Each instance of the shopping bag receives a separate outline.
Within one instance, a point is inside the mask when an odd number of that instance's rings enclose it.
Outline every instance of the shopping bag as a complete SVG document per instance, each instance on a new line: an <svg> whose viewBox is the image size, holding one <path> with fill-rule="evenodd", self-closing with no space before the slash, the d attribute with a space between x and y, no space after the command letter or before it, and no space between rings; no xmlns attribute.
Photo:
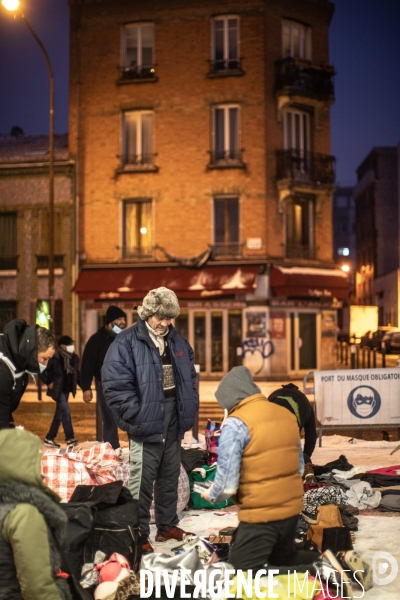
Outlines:
<svg viewBox="0 0 400 600"><path fill-rule="evenodd" d="M215 463L212 466L205 465L192 471L189 475L190 488L191 492L190 497L190 503L193 508L198 509L220 509L234 504L233 499L230 498L219 503L213 503L201 497L200 493L193 490L193 488L195 483L210 484L214 481L217 467Z"/></svg>
<svg viewBox="0 0 400 600"><path fill-rule="evenodd" d="M219 439L221 431L221 423L210 419L208 419L207 424L205 430L205 438L207 451L210 453L210 464L217 462L218 447Z"/></svg>

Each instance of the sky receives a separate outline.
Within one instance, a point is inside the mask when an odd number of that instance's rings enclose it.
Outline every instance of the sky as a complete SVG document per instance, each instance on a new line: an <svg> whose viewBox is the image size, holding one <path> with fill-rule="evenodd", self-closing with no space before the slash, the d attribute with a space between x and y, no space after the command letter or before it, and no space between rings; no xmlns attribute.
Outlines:
<svg viewBox="0 0 400 600"><path fill-rule="evenodd" d="M395 146L400 140L400 0L336 0L334 13L330 28L330 61L336 69L335 85L336 101L331 110L331 151L336 157L337 185L352 185L356 180L355 170L374 146ZM20 126L27 135L47 134L49 125L48 78L45 62L39 46L20 19L15 19L0 6L0 134L8 134L14 125ZM67 0L22 0L24 15L46 47L52 64L55 82L55 133L68 132L68 79L69 11Z"/></svg>

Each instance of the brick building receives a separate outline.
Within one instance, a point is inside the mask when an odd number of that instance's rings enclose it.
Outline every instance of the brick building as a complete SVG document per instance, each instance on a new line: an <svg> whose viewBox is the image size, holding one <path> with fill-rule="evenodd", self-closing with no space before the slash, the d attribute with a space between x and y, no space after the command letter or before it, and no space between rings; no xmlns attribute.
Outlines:
<svg viewBox="0 0 400 600"><path fill-rule="evenodd" d="M48 166L49 160L49 136L18 136L0 136L0 332L6 322L17 317L22 318L33 324L40 312L45 318L49 309L44 303L48 302L48 214L49 192ZM54 326L56 335L73 333L73 311L71 293L74 259L74 166L68 157L68 135L55 135L55 160L54 164L55 180L55 304Z"/></svg>
<svg viewBox="0 0 400 600"><path fill-rule="evenodd" d="M400 273L399 252L399 202L398 163L400 155L399 147L377 147L372 149L357 169L357 183L354 189L354 195L356 206L356 241L357 253L356 298L357 304L378 306L379 326L391 325L399 326L400 295L399 290Z"/></svg>
<svg viewBox="0 0 400 600"><path fill-rule="evenodd" d="M326 0L213 0L140 0L134 3L125 0L71 1L70 153L76 161L81 271L75 290L81 301L81 338L84 342L98 325L110 301L127 308L129 324L136 318L133 308L148 290L163 284L176 290L183 310L176 324L195 348L197 361L206 377L218 377L236 363L236 347L243 346L245 363L256 375L266 377L293 377L313 368L332 367L338 301L347 295L347 279L332 261L331 198L334 187L334 159L330 154L330 105L334 99L333 70L328 61L328 29L334 6Z"/></svg>

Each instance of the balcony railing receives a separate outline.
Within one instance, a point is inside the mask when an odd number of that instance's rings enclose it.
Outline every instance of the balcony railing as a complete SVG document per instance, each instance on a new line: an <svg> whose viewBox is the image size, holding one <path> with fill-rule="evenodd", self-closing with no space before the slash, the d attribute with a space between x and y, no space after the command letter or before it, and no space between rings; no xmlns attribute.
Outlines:
<svg viewBox="0 0 400 600"><path fill-rule="evenodd" d="M9 270L17 270L18 256L2 256L4 257L0 257L0 271Z"/></svg>
<svg viewBox="0 0 400 600"><path fill-rule="evenodd" d="M288 243L286 246L286 258L307 259L311 260L315 258L315 253L314 249L308 245L292 244Z"/></svg>
<svg viewBox="0 0 400 600"><path fill-rule="evenodd" d="M318 184L333 184L335 179L335 174L334 170L335 164L335 159L333 156L293 149L276 150L277 162L277 180L288 179L300 182Z"/></svg>
<svg viewBox="0 0 400 600"><path fill-rule="evenodd" d="M124 259L136 259L153 258L153 247L138 247L122 246L122 254Z"/></svg>
<svg viewBox="0 0 400 600"><path fill-rule="evenodd" d="M210 159L209 168L226 167L232 167L232 168L245 166L242 159L242 149L235 149L233 150L224 150L220 151L214 150L210 152Z"/></svg>
<svg viewBox="0 0 400 600"><path fill-rule="evenodd" d="M48 259L48 255L36 255L37 263L36 268L39 269L47 269L49 268ZM63 268L64 266L64 255L54 255L54 268Z"/></svg>
<svg viewBox="0 0 400 600"><path fill-rule="evenodd" d="M292 58L285 58L275 62L275 90L277 93L286 91L292 94L297 94L316 98L325 101L334 101L334 84L333 79L335 72L333 67L329 65L319 67L312 65L307 61L300 62Z"/></svg>
<svg viewBox="0 0 400 600"><path fill-rule="evenodd" d="M125 156L122 159L122 165L124 169L129 170L129 169L136 170L140 170L147 169L151 170L155 169L155 158L156 154L140 154Z"/></svg>
<svg viewBox="0 0 400 600"><path fill-rule="evenodd" d="M223 242L221 243L214 243L212 247L212 259L216 260L226 258L241 258L243 254L243 249L244 243L234 242Z"/></svg>
<svg viewBox="0 0 400 600"><path fill-rule="evenodd" d="M236 76L245 74L241 66L242 58L231 58L227 59L222 59L209 61L210 69L208 73L208 77L229 76L236 75Z"/></svg>
<svg viewBox="0 0 400 600"><path fill-rule="evenodd" d="M119 78L118 82L124 82L135 81L139 82L144 81L157 81L155 65L150 65L142 66L135 65L131 66L126 66L118 67L119 71Z"/></svg>

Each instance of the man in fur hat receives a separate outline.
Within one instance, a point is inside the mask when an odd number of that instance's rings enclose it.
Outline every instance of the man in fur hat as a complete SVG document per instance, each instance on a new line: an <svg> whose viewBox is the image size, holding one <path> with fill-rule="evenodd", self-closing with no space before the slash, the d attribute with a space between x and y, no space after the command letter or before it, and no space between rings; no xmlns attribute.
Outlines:
<svg viewBox="0 0 400 600"><path fill-rule="evenodd" d="M150 508L154 490L155 514L157 529L156 541L160 542L175 539L181 541L185 532L177 526L179 520L177 516L178 481L180 470L180 443L186 431L192 427L198 410L198 398L193 349L171 324L171 320L177 317L180 311L178 300L174 292L164 287L149 291L138 310L138 319L135 325L119 335L108 351L104 361L101 376L106 401L119 427L128 433L130 441L130 461L131 467L129 487L133 497L139 500L139 520L143 552L152 552L152 547L149 541Z"/></svg>

